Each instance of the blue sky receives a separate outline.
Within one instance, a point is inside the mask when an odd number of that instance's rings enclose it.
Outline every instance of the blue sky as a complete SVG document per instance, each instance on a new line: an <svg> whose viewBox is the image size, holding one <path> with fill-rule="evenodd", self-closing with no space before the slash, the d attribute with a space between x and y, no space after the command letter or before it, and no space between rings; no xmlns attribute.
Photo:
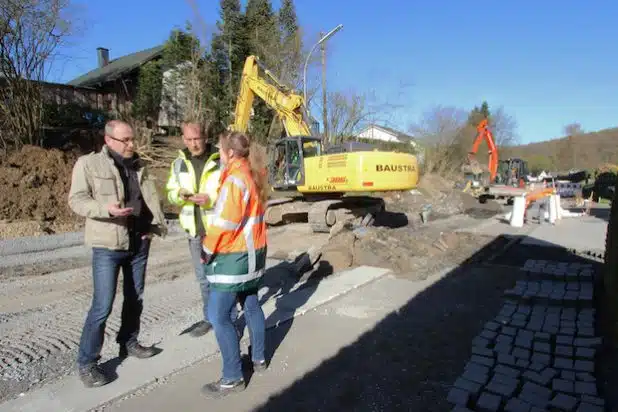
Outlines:
<svg viewBox="0 0 618 412"><path fill-rule="evenodd" d="M361 93L375 93L380 103L388 102L398 107L388 119L390 126L405 130L433 105L455 106L468 109L486 99L492 107L504 106L505 111L516 118L522 144L561 136L565 124L578 121L587 132L616 126L618 122L618 55L615 49L618 32L615 17L618 12L618 3L607 0L577 1L499 1L479 0L474 2L452 1L391 0L369 1L362 8L357 0L296 0L297 13L309 40L316 40L319 30L328 31L341 22L345 27L329 41L328 89ZM186 0L107 0L103 2L87 2L82 12L87 24L68 50L63 52L71 57L62 67L56 67L52 81L67 81L96 67L96 46L108 47L113 58L162 43L171 29L194 17ZM218 17L219 0L197 0L201 15L211 27ZM310 75L318 81L318 70ZM317 106L312 113L320 118ZM274 0L273 5L278 8L279 0Z"/></svg>

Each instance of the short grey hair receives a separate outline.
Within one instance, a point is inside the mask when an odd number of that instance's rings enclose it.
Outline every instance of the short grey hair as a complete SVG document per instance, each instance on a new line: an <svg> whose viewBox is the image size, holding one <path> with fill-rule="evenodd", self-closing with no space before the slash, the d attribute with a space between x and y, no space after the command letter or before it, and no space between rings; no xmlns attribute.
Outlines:
<svg viewBox="0 0 618 412"><path fill-rule="evenodd" d="M114 137L116 127L117 127L121 125L126 125L127 127L131 127L128 123L120 120L109 120L105 125L105 135L109 136Z"/></svg>

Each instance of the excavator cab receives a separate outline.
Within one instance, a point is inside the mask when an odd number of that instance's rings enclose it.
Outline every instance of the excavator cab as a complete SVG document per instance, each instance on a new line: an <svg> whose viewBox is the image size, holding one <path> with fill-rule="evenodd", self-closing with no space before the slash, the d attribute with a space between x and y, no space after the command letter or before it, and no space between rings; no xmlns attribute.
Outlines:
<svg viewBox="0 0 618 412"><path fill-rule="evenodd" d="M529 174L527 162L525 160L518 158L509 158L499 162L498 172L496 176L496 183L516 187L520 187L526 183L528 174Z"/></svg>
<svg viewBox="0 0 618 412"><path fill-rule="evenodd" d="M280 139L271 147L269 164L270 166L270 185L276 190L290 190L295 188L304 184L305 180L304 159L307 158L322 155L322 144L320 138L308 136L293 136Z"/></svg>

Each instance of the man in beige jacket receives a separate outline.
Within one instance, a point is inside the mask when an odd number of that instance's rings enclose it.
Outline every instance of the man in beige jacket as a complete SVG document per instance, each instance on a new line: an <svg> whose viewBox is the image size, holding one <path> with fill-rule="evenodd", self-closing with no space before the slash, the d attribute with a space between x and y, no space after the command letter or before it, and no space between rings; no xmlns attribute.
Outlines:
<svg viewBox="0 0 618 412"><path fill-rule="evenodd" d="M109 121L105 128L105 144L100 152L81 156L74 166L68 201L72 210L79 215L86 217L85 234L85 244L93 248L92 274L94 286L92 302L82 333L77 360L80 378L86 387L103 386L111 380L98 365L99 356L103 344L106 321L112 309L120 267L123 271L123 289L124 299L121 318L121 324L116 340L120 347L121 356L129 355L145 359L156 354L155 349L142 346L137 340L140 327L140 319L143 308L144 279L151 242L153 235L166 236L166 227L164 217L153 179L149 175L143 162L134 151L133 130L129 124L119 121Z"/></svg>

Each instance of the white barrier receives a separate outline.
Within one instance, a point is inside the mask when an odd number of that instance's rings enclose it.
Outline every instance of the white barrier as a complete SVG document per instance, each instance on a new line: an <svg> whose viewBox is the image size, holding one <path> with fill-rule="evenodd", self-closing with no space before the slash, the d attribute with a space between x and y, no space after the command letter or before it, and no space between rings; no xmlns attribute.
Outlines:
<svg viewBox="0 0 618 412"><path fill-rule="evenodd" d="M510 217L510 226L515 227L523 227L524 222L525 208L525 196L514 196L513 208Z"/></svg>

